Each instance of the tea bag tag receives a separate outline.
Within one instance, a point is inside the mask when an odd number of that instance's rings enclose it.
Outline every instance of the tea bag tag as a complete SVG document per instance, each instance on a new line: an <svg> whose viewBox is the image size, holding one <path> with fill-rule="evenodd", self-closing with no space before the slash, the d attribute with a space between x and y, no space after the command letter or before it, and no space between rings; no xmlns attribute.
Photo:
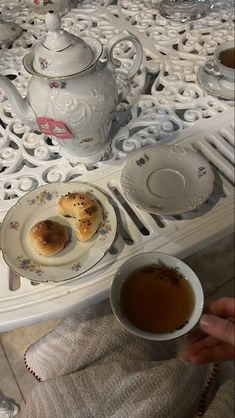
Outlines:
<svg viewBox="0 0 235 418"><path fill-rule="evenodd" d="M53 136L57 138L62 140L67 139L71 139L74 137L73 136L71 132L64 123L64 122L56 120L52 118L42 117L37 117L36 121L41 132L49 136Z"/></svg>

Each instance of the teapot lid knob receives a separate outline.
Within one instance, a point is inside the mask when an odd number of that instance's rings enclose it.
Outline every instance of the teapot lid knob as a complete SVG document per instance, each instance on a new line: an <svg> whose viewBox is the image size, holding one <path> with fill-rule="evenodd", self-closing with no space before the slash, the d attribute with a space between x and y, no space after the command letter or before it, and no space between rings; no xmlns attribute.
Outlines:
<svg viewBox="0 0 235 418"><path fill-rule="evenodd" d="M53 11L51 11L46 14L45 21L47 29L47 33L46 37L43 42L43 44L48 50L53 51L59 51L69 47L69 46L73 45L77 42L79 42L78 38L71 34L61 28L61 19L59 15Z"/></svg>
<svg viewBox="0 0 235 418"><path fill-rule="evenodd" d="M55 31L60 29L61 27L61 20L60 16L53 11L49 11L46 15L45 20L46 26L49 32L50 31Z"/></svg>

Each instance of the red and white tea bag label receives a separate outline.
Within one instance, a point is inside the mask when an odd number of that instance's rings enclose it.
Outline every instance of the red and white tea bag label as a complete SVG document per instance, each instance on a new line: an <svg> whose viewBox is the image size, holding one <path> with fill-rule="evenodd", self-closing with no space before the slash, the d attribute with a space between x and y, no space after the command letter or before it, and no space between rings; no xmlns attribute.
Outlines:
<svg viewBox="0 0 235 418"><path fill-rule="evenodd" d="M71 139L73 136L69 129L66 126L62 121L55 120L51 118L43 117L37 117L36 121L41 132L47 135L55 136L56 138L64 140L65 139Z"/></svg>

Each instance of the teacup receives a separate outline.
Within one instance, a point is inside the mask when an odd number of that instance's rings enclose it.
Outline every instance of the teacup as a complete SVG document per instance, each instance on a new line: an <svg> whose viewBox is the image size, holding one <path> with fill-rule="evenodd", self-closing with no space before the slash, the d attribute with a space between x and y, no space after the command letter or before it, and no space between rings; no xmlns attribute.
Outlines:
<svg viewBox="0 0 235 418"><path fill-rule="evenodd" d="M214 52L214 57L207 60L205 64L204 68L207 73L212 74L219 77L224 77L227 81L231 82L235 82L235 74L234 67L229 66L228 64L228 60L227 60L222 57L226 57L226 54L231 53L231 55L234 55L234 41L227 41L217 47ZM234 57L233 60L234 62Z"/></svg>
<svg viewBox="0 0 235 418"><path fill-rule="evenodd" d="M189 266L179 259L175 257L159 252L150 252L137 255L122 264L115 275L110 288L110 300L112 309L116 318L125 329L136 336L151 340L162 341L174 339L182 336L187 333L196 325L199 320L203 310L204 298L203 291L199 279Z"/></svg>
<svg viewBox="0 0 235 418"><path fill-rule="evenodd" d="M35 13L39 15L46 15L47 12L52 11L59 13L61 15L63 15L69 11L69 6L70 0L21 0L17 0L24 6L26 6L30 8Z"/></svg>

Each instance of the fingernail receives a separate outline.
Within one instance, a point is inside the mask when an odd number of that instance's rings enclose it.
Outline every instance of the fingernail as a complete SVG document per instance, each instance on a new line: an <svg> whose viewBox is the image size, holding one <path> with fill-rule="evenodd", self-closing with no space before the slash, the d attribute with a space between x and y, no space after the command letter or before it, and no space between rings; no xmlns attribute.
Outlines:
<svg viewBox="0 0 235 418"><path fill-rule="evenodd" d="M213 322L213 317L211 315L203 314L200 320L200 324L203 328L207 328L207 327L211 326L211 325Z"/></svg>

